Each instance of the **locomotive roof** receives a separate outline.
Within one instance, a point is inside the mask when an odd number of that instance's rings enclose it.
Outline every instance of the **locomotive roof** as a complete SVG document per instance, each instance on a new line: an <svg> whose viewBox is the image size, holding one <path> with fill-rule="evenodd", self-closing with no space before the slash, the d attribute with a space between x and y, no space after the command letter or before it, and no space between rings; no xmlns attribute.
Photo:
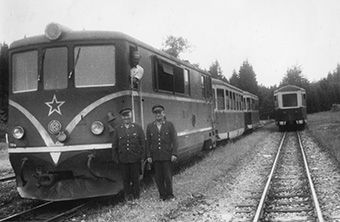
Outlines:
<svg viewBox="0 0 340 222"><path fill-rule="evenodd" d="M49 40L45 35L38 35L30 37L26 37L22 39L15 41L11 44L9 50L15 49L15 48L35 45L42 44L47 44L55 42L65 42L76 41L101 40L125 40L152 51L157 54L180 63L207 75L212 76L209 72L203 70L193 65L186 61L179 59L151 46L128 35L124 33L116 31L72 31L68 30L63 32L60 39L53 41Z"/></svg>
<svg viewBox="0 0 340 222"><path fill-rule="evenodd" d="M301 91L305 92L305 89L294 85L287 85L282 87L281 87L274 91L274 95L275 94L279 92L292 92Z"/></svg>

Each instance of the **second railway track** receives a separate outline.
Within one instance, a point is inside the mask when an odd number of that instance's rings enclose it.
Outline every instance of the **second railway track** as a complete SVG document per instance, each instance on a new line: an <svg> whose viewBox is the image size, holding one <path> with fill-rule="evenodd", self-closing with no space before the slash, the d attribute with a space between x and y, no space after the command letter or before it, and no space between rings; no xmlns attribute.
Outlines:
<svg viewBox="0 0 340 222"><path fill-rule="evenodd" d="M283 136L277 155L273 161L273 165L268 172L267 180L262 180L256 188L252 191L251 201L237 206L238 210L231 221L323 221L323 219L315 191L311 178L305 155L303 149L298 132L289 132Z"/></svg>

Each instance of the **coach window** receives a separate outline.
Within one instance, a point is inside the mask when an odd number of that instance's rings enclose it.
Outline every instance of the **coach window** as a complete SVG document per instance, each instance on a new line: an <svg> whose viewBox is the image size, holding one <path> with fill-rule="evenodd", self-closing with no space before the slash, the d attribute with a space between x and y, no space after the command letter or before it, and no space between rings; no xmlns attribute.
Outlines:
<svg viewBox="0 0 340 222"><path fill-rule="evenodd" d="M241 105L240 110L244 110L244 100L242 95L240 95L240 103Z"/></svg>
<svg viewBox="0 0 340 222"><path fill-rule="evenodd" d="M13 86L12 84L13 89L13 93L32 91L33 91L37 90L38 84L38 53L35 49L34 51L30 51L19 53L14 54L13 57L12 65L13 73Z"/></svg>
<svg viewBox="0 0 340 222"><path fill-rule="evenodd" d="M246 109L247 111L251 110L251 99L249 98L247 98L247 105Z"/></svg>
<svg viewBox="0 0 340 222"><path fill-rule="evenodd" d="M217 100L218 110L225 110L225 103L224 94L224 90L222 89L217 89Z"/></svg>
<svg viewBox="0 0 340 222"><path fill-rule="evenodd" d="M77 88L86 87L114 86L116 82L115 75L116 66L115 61L115 47L111 45L105 46L87 46L75 47L74 52L74 68L75 84Z"/></svg>
<svg viewBox="0 0 340 222"><path fill-rule="evenodd" d="M232 110L235 110L236 108L235 98L235 94L236 93L232 92Z"/></svg>
<svg viewBox="0 0 340 222"><path fill-rule="evenodd" d="M230 104L229 91L227 90L225 91L226 99L226 109L229 110L230 108Z"/></svg>
<svg viewBox="0 0 340 222"><path fill-rule="evenodd" d="M67 86L68 75L67 70L68 66L67 65L67 48L65 47L61 47L59 48L50 48L43 52L44 53L43 60L43 76L44 88L45 90L60 89L65 89Z"/></svg>

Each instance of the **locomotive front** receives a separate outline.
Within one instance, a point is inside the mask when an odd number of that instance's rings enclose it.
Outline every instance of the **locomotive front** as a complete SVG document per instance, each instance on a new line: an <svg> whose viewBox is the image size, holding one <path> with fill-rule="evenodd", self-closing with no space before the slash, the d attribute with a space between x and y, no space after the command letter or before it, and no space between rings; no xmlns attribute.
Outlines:
<svg viewBox="0 0 340 222"><path fill-rule="evenodd" d="M111 143L110 135L114 126L120 121L116 117L120 108L125 105L131 104L131 92L127 78L129 72L128 61L128 49L121 36L115 39L115 33L89 32L71 32L56 24L52 23L46 27L45 35L27 38L14 42L10 48L10 81L8 135L9 157L16 176L18 192L21 196L27 198L50 200L64 200L116 194L123 188L118 167L111 159Z"/></svg>

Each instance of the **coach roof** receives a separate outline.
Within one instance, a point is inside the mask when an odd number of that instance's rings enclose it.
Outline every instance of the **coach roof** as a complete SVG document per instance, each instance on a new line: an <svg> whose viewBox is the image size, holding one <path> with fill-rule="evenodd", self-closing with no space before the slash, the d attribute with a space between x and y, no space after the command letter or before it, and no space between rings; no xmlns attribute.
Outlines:
<svg viewBox="0 0 340 222"><path fill-rule="evenodd" d="M305 92L305 89L294 85L287 85L282 87L281 87L278 89L274 91L274 94L281 92L292 92L301 91Z"/></svg>

